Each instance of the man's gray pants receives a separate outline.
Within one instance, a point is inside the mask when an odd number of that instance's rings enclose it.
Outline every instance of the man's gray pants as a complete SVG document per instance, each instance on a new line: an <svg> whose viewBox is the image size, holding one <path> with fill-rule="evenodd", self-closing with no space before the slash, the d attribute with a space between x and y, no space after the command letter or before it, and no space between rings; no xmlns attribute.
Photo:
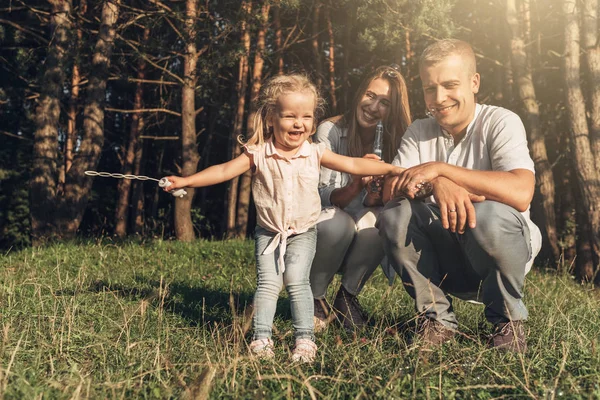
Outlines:
<svg viewBox="0 0 600 400"><path fill-rule="evenodd" d="M472 229L467 227L464 234L454 233L442 226L438 205L405 199L394 199L388 203L379 216L377 226L383 239L385 252L391 264L401 277L407 291L415 300L416 311L423 316L434 319L451 328L457 329L457 323L449 294L467 300L478 300L484 303L486 319L493 324L515 320L527 319L528 313L522 300L525 271L525 266L531 255L530 235L528 226L522 214L512 207L493 201L474 203L476 214L476 227Z"/></svg>

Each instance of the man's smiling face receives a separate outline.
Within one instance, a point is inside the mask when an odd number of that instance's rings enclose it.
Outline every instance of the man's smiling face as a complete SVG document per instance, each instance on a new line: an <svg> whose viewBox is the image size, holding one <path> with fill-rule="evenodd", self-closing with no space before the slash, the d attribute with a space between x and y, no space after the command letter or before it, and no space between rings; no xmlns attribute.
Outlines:
<svg viewBox="0 0 600 400"><path fill-rule="evenodd" d="M423 65L420 72L423 88L425 103L428 110L432 114L443 129L454 136L462 136L461 133L473 119L475 110L475 95L479 90L480 77L478 73L472 72L473 68L459 55L453 54L436 63Z"/></svg>

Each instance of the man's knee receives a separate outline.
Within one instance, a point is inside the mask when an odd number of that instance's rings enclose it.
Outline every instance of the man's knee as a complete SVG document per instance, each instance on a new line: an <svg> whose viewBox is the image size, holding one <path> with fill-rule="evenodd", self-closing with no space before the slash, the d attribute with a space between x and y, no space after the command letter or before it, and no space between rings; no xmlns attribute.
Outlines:
<svg viewBox="0 0 600 400"><path fill-rule="evenodd" d="M407 199L394 199L389 202L386 205L379 215L375 226L379 229L379 234L385 240L394 241L399 239L406 234L407 229L413 218L413 206L420 206Z"/></svg>
<svg viewBox="0 0 600 400"><path fill-rule="evenodd" d="M477 220L476 228L471 229L473 235L477 241L493 244L502 244L508 235L514 234L521 235L523 231L523 227L526 223L522 215L515 209L505 204L494 201L486 201L474 204L476 212Z"/></svg>
<svg viewBox="0 0 600 400"><path fill-rule="evenodd" d="M497 262L497 266L505 276L524 273L525 264L530 256L527 233L527 226L523 216L516 209L501 203L493 201L487 201L475 204L477 216L477 227L467 231L467 235L471 237L484 252Z"/></svg>

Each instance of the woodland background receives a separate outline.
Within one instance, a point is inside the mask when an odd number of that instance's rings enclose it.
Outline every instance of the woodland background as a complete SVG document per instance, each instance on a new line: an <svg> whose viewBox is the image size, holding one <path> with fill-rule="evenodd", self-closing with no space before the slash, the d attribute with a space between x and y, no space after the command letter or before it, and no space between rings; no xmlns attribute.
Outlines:
<svg viewBox="0 0 600 400"><path fill-rule="evenodd" d="M82 172L92 170L160 177L171 174L188 174L239 155L238 135L247 135L253 116L252 101L266 77L293 71L306 71L320 84L328 102L327 117L346 110L363 75L382 64L398 63L408 82L413 119L425 116L416 60L424 47L436 39L453 36L470 42L476 50L482 81L479 102L503 106L519 113L525 123L537 174L536 194L532 208L533 219L543 231L544 246L536 264L569 271L582 280L599 282L600 230L600 10L599 0L240 0L130 0L8 0L0 8L0 247L8 251L53 240L78 237L173 238L188 242L196 237L224 238L247 237L254 223L248 175L207 189L189 190L189 196L175 200L151 182L86 177Z"/></svg>

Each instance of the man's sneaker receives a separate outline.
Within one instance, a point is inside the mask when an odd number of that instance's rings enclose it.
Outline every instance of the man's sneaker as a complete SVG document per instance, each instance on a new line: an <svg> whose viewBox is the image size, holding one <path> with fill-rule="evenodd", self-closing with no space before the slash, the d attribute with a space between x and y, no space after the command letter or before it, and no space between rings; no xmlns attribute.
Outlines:
<svg viewBox="0 0 600 400"><path fill-rule="evenodd" d="M431 318L423 318L417 327L417 330L414 339L419 342L422 348L427 349L431 349L439 346L453 338L456 333L453 329L447 327L441 323Z"/></svg>
<svg viewBox="0 0 600 400"><path fill-rule="evenodd" d="M368 318L367 316L360 306L356 297L348 292L342 285L340 288L336 296L333 306L339 320L347 331L352 331L356 329L360 329L366 327L368 324Z"/></svg>
<svg viewBox="0 0 600 400"><path fill-rule="evenodd" d="M503 323L499 323L494 326L494 330L489 341L491 346L500 350L519 353L525 353L527 349L525 330L522 321L511 321Z"/></svg>
<svg viewBox="0 0 600 400"><path fill-rule="evenodd" d="M317 333L325 330L328 326L330 322L336 318L335 314L325 299L314 299L314 332Z"/></svg>
<svg viewBox="0 0 600 400"><path fill-rule="evenodd" d="M271 359L275 356L273 349L273 341L269 338L267 339L261 339L253 340L250 344L250 350L253 355L258 358L263 359Z"/></svg>
<svg viewBox="0 0 600 400"><path fill-rule="evenodd" d="M291 362L309 363L313 362L316 356L317 350L317 346L312 340L308 339L297 339L291 357Z"/></svg>

